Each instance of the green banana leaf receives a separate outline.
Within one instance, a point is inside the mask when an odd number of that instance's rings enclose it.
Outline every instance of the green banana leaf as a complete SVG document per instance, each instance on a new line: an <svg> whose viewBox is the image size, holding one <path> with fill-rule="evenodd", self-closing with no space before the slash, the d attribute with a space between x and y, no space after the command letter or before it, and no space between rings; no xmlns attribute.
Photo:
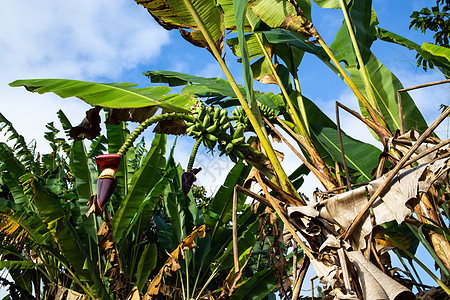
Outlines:
<svg viewBox="0 0 450 300"><path fill-rule="evenodd" d="M425 43L421 46L401 36L387 30L383 29L379 27L376 27L376 34L378 39L388 42L397 44L406 47L411 50L415 50L419 54L425 59L432 62L434 65L438 66L443 73L448 77L450 70L450 56L448 48L443 47L431 44Z"/></svg>
<svg viewBox="0 0 450 300"><path fill-rule="evenodd" d="M373 55L372 55L366 65L366 69L370 79L374 91L377 104L391 131L392 132L400 128L400 120L398 110L397 90L404 88L397 77L392 73ZM407 93L403 93L402 96L404 126L406 131L415 129L422 134L428 127L424 118L418 109L413 100ZM364 85L358 69L355 67L347 67L347 71L349 72L354 83L362 91L364 91ZM368 117L368 113L361 104L360 106L361 110L364 116Z"/></svg>
<svg viewBox="0 0 450 300"><path fill-rule="evenodd" d="M72 219L74 222L76 231L82 233L84 231L79 231L80 226L85 230L94 241L98 241L97 235L98 227L95 215L88 218L86 214L89 208L87 205L91 196L95 193L96 189L97 172L92 160L87 157L85 147L83 141L74 141L70 153L69 163L74 179L74 184L75 190L78 196L76 203L72 208ZM81 233L80 238L86 238Z"/></svg>
<svg viewBox="0 0 450 300"><path fill-rule="evenodd" d="M115 195L119 197L118 201L120 202L127 196L130 182L134 171L131 166L130 161L135 159L134 147L130 147L123 157L122 157L118 172L116 174L118 185L116 189ZM120 148L124 143L130 134L127 128L127 124L125 122L121 122L117 125L111 124L106 124L108 147L108 153L117 153Z"/></svg>
<svg viewBox="0 0 450 300"><path fill-rule="evenodd" d="M221 185L215 196L211 201L209 209L210 211L210 215L206 215L204 223L212 230L211 237L212 244L216 243L216 231L230 222L232 217L232 203L234 186L238 184L242 185L245 179L249 173L251 168L243 163L243 161L239 161L230 171L227 176L223 185ZM242 209L242 206L245 200L246 196L240 193L238 200L238 211Z"/></svg>
<svg viewBox="0 0 450 300"><path fill-rule="evenodd" d="M158 182L161 177L160 171L161 167L165 162L164 156L166 143L166 136L162 135L156 134L151 147L141 167L133 176L130 183L128 193L122 201L118 210L114 214L112 221L113 233L117 243L119 243L124 233L130 224L138 209L140 204L154 185Z"/></svg>
<svg viewBox="0 0 450 300"><path fill-rule="evenodd" d="M73 267L79 277L83 281L90 281L95 278L95 267L93 271L84 268L84 264L85 260L90 261L90 259L86 254L81 243L72 226L67 220L67 217L59 198L47 190L38 178L33 175L28 173L20 179L28 184L26 193L32 195L35 204L43 220L47 225L55 241L61 250L62 254L67 260L69 264ZM90 263L93 266L92 260ZM102 281L98 278L97 278L100 282Z"/></svg>
<svg viewBox="0 0 450 300"><path fill-rule="evenodd" d="M63 98L72 97L76 97L93 106L100 106L112 108L135 108L151 106L157 106L167 111L182 112L190 112L189 108L197 101L191 95L185 94L181 95L175 94L167 94L171 88L160 86L156 87L136 88L137 84L127 83L111 83L107 84L65 79L29 79L27 80L16 80L8 85L15 87L24 86L29 92L37 92L40 94L52 92Z"/></svg>
<svg viewBox="0 0 450 300"><path fill-rule="evenodd" d="M241 285L239 287L235 293L231 296L230 300L238 300L242 299L255 300L261 300L271 291L275 289L278 284L276 277L276 271L272 269L268 269L258 272L251 277Z"/></svg>
<svg viewBox="0 0 450 300"><path fill-rule="evenodd" d="M371 172L377 165L381 151L373 145L359 141L348 136L342 132L343 147L346 161L348 167L356 171L360 176L357 182L364 182L372 180ZM312 125L312 128L318 139L335 161L343 163L341 153L338 134L337 130L329 127L316 126Z"/></svg>
<svg viewBox="0 0 450 300"><path fill-rule="evenodd" d="M315 3L321 7L324 8L340 9L340 1L338 0L314 0ZM344 0L344 3L347 5L352 1L350 0Z"/></svg>
<svg viewBox="0 0 450 300"><path fill-rule="evenodd" d="M0 143L0 163L1 161L0 169L1 175L4 182L10 191L16 204L23 205L28 209L32 209L32 205L28 197L24 194L22 186L19 180L19 178L25 174L26 170L22 163L17 159L11 149L4 143Z"/></svg>
<svg viewBox="0 0 450 300"><path fill-rule="evenodd" d="M142 292L145 284L147 282L151 272L156 266L158 254L158 250L156 244L147 244L141 254L139 262L138 261L136 280L136 284L140 292Z"/></svg>
<svg viewBox="0 0 450 300"><path fill-rule="evenodd" d="M371 6L372 2L371 0L361 0L359 1L353 1L351 7L349 7L349 17L355 35L356 41L364 63L366 63L370 57L371 53L370 48L374 40L376 39L375 34L375 27L378 23L376 15ZM345 20L344 21L339 31L336 35L336 37L330 48L336 50L339 54L335 57L340 61L346 61L347 64L353 66L357 65L355 51L353 47Z"/></svg>
<svg viewBox="0 0 450 300"><path fill-rule="evenodd" d="M238 243L239 257L244 253L250 248L254 247L254 246L257 241L257 230L259 226L259 220L256 221L249 225L247 229L238 235ZM220 265L219 270L229 269L233 267L234 256L233 255L233 241L230 241L226 248L224 252L218 259L214 261L213 266Z"/></svg>
<svg viewBox="0 0 450 300"><path fill-rule="evenodd" d="M7 260L5 261L0 261L0 270L2 270L5 268L9 270L25 269L46 268L54 268L53 266L46 264L39 263L35 263L30 261L15 261Z"/></svg>
<svg viewBox="0 0 450 300"><path fill-rule="evenodd" d="M300 49L304 51L315 55L325 60L329 60L328 56L322 47L316 45L309 42L302 36L291 31L285 29L275 28L277 29L272 29L268 31L263 31L264 35L270 43L276 44L287 43ZM337 51L333 51L333 53L337 54Z"/></svg>
<svg viewBox="0 0 450 300"><path fill-rule="evenodd" d="M207 78L169 71L150 71L144 74L149 77L153 83L166 83L170 85L186 85L181 92L191 94L201 98L208 98L212 97L217 101L205 101L209 104L219 104L224 107L235 105L239 103L236 98L236 96L229 82L225 80L217 78ZM275 95L272 93L255 93L256 100L261 103L269 107L278 113L285 104L281 95ZM241 91L246 98L246 92L244 88L240 87ZM227 104L226 102L231 102Z"/></svg>
<svg viewBox="0 0 450 300"><path fill-rule="evenodd" d="M26 142L23 136L18 133L13 126L11 122L8 121L0 112L0 131L2 131L6 128L5 136L7 136L6 142L14 141L13 149L17 159L24 165L27 170L33 171L37 174L40 174L41 169L37 161L35 161L35 156L33 151Z"/></svg>

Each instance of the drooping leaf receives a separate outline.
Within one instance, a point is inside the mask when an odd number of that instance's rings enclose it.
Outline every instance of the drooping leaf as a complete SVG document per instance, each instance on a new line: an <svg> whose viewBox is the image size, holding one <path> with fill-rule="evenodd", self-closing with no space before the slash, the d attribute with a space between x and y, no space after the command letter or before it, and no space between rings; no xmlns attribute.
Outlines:
<svg viewBox="0 0 450 300"><path fill-rule="evenodd" d="M134 0L139 4L146 8L148 11L162 27L169 30L174 29L180 29L182 37L196 46L209 48L205 38L200 30L200 24L197 23L198 20L207 29L217 49L223 49L224 26L222 20L221 12L215 2L211 0L194 1L188 0L165 0L160 2L144 0ZM192 6L199 18L197 21L192 14L188 6ZM192 29L192 31L186 31L183 29Z"/></svg>
<svg viewBox="0 0 450 300"><path fill-rule="evenodd" d="M145 199L146 195L159 180L162 176L161 169L165 161L164 156L166 143L166 139L165 135L160 135L156 134L151 148L143 162L142 166L133 176L130 183L128 193L122 201L121 201L119 209L116 211L112 220L113 234L118 244L123 235L123 234L130 224L130 222L135 215L141 202Z"/></svg>
<svg viewBox="0 0 450 300"><path fill-rule="evenodd" d="M219 104L223 106L231 106L229 105L224 105L225 101L230 101L230 99L236 99L236 95L233 90L229 82L225 80L217 78L207 78L189 75L181 73L169 71L148 71L145 75L149 77L153 83L167 83L170 85L186 85L183 89L183 93L188 93L201 98L207 98L206 102L210 104ZM256 100L261 103L273 109L277 114L284 103L281 95L275 95L272 93L255 93ZM241 91L246 98L246 92L244 88L240 87ZM210 97L212 101L207 101Z"/></svg>
<svg viewBox="0 0 450 300"><path fill-rule="evenodd" d="M447 48L442 47L434 45L430 46L433 48L428 48L425 43L421 46L401 36L387 30L377 27L376 29L377 38L384 41L398 44L408 48L408 49L417 51L424 59L431 61L434 65L439 66L441 71L448 76L448 71L444 71L450 69L450 59L441 56L434 52L434 48L438 49L445 52Z"/></svg>
<svg viewBox="0 0 450 300"><path fill-rule="evenodd" d="M14 87L24 86L29 92L37 92L40 94L52 92L63 98L72 97L76 97L93 106L99 106L113 108L136 108L150 106L156 106L164 109L168 111L183 112L189 112L189 107L195 103L195 99L191 96L187 94L180 95L176 94L167 94L171 88L160 86L156 87L136 88L137 84L127 83L111 83L107 84L65 79L30 79L28 80L17 80L9 84Z"/></svg>
<svg viewBox="0 0 450 300"><path fill-rule="evenodd" d="M338 0L314 0L315 3L321 7L324 8L340 9L340 1ZM344 2L347 6L350 2L350 0L344 0Z"/></svg>
<svg viewBox="0 0 450 300"><path fill-rule="evenodd" d="M312 43L307 41L305 38L291 31L283 29L273 29L269 31L264 31L264 34L269 42L274 44L287 43L300 49L304 51L318 56L326 60L330 60L323 48Z"/></svg>

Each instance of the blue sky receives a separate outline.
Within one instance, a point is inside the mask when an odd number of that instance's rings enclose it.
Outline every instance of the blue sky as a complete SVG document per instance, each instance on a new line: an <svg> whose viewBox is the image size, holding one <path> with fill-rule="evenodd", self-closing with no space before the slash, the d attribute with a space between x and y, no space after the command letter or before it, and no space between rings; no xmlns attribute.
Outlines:
<svg viewBox="0 0 450 300"><path fill-rule="evenodd" d="M3 0L1 4L0 23L0 111L28 141L37 140L41 151L47 151L43 137L46 123L50 121L57 123L56 111L62 108L73 124L80 122L89 106L77 99L61 99L52 94L40 95L28 93L22 88L11 88L7 84L17 79L36 78L62 78L101 82L134 82L144 86L150 83L142 73L151 70L170 70L208 77L223 77L221 70L206 50L195 47L184 41L176 30L169 32L159 27L145 9L128 0L31 1ZM356 109L357 103L351 92L332 72L313 56L307 54L300 67L300 77L303 93L334 119L334 102L338 101ZM376 40L372 51L389 69L395 73L406 87L444 79L438 72L432 70L426 73L416 68L414 54L404 48ZM430 35L423 36L420 32L408 29L410 13L435 2L426 0L400 1L373 0L373 7L378 16L381 27L402 35L420 44L425 41L432 42ZM437 118L440 103L449 103L448 87L439 86L410 93L429 122ZM313 4L313 22L327 44L331 44L343 18L340 11L321 9ZM209 171L199 174L199 184L205 184L211 192L222 179L231 165L227 159L213 159L202 151L197 163L209 167ZM356 120L344 115L342 119L342 127L353 136L364 141L375 142L367 130ZM178 139L177 158L185 167L192 142L187 138ZM238 82L242 82L240 66L229 50L226 58ZM288 172L299 165L295 157L287 156L284 163ZM319 184L311 178L303 191L308 195ZM265 87L258 84L257 89L276 91L275 87Z"/></svg>

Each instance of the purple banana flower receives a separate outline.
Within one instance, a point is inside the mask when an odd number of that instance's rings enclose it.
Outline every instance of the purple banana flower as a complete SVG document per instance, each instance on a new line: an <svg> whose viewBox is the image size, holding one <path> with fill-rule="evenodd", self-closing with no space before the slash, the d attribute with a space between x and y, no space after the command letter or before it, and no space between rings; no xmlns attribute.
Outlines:
<svg viewBox="0 0 450 300"><path fill-rule="evenodd" d="M192 171L188 172L184 172L182 175L182 191L184 196L186 196L189 192L193 184L196 180L196 176L195 175L203 168L195 168L197 169L192 169Z"/></svg>
<svg viewBox="0 0 450 300"><path fill-rule="evenodd" d="M102 208L110 198L114 192L117 186L117 180L115 175L118 170L121 160L121 155L117 154L106 154L104 155L100 155L96 157L96 161L98 168L101 172L100 176L98 177L97 184L97 203L100 208Z"/></svg>

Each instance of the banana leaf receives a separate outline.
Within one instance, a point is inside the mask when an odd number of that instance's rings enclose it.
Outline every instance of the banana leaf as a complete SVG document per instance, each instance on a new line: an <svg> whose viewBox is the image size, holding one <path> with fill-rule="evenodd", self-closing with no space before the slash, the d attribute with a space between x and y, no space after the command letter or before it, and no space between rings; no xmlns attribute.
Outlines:
<svg viewBox="0 0 450 300"><path fill-rule="evenodd" d="M158 250L157 249L156 244L147 244L144 249L142 253L137 267L136 284L141 293L145 284L148 280L150 273L156 266L158 254Z"/></svg>
<svg viewBox="0 0 450 300"><path fill-rule="evenodd" d="M197 101L191 95L185 94L181 95L175 94L167 94L171 88L160 86L156 87L136 88L137 84L127 83L111 83L107 84L65 79L30 79L28 80L16 80L8 85L15 87L24 86L28 91L43 94L48 92L52 92L63 98L76 97L93 106L100 106L112 108L135 108L151 106L156 106L170 112L190 112L189 108Z"/></svg>
<svg viewBox="0 0 450 300"><path fill-rule="evenodd" d="M248 299L249 300L259 300L263 299L269 292L275 289L278 284L276 277L276 271L272 269L268 269L258 272L252 276L241 285L239 287L235 293L231 296L230 300Z"/></svg>
<svg viewBox="0 0 450 300"><path fill-rule="evenodd" d="M215 196L211 201L209 209L211 214L205 216L205 220L204 223L212 230L211 237L212 244L214 245L216 241L216 232L231 221L232 215L232 209L233 189L236 184L242 185L245 179L249 173L251 168L247 166L240 160L230 171L227 176L223 185L221 185ZM238 211L242 209L246 196L240 193L238 200Z"/></svg>
<svg viewBox="0 0 450 300"><path fill-rule="evenodd" d="M24 166L15 156L11 149L4 143L0 143L0 163L1 161L0 169L1 175L4 182L10 191L16 204L22 205L28 209L32 209L32 205L28 197L24 194L22 186L19 180L19 178L25 174L26 170Z"/></svg>
<svg viewBox="0 0 450 300"><path fill-rule="evenodd" d="M206 28L217 48L221 50L224 36L224 25L222 21L222 14L219 8L213 0L203 0L199 1L183 0L146 1L144 0L134 0L139 4L146 8L148 11L162 27L169 30L174 29L180 29L182 37L196 46L203 47L207 47L207 43L200 30L200 25L196 22L199 21ZM193 9L198 16L197 21L192 14ZM183 29L192 29L190 32Z"/></svg>
<svg viewBox="0 0 450 300"><path fill-rule="evenodd" d="M149 77L153 83L166 83L170 85L186 85L181 92L188 93L200 98L208 98L217 99L214 101L205 101L209 104L219 104L224 107L238 104L235 94L229 82L225 80L217 78L207 78L169 71L150 71L144 74ZM281 95L275 95L272 93L255 93L255 97L257 101L269 107L278 113L284 105L284 102ZM246 92L243 87L239 87L244 96L246 97ZM230 105L226 103L230 101Z"/></svg>
<svg viewBox="0 0 450 300"><path fill-rule="evenodd" d="M432 62L436 66L440 68L441 72L448 77L450 72L450 56L448 48L443 47L426 43L421 46L401 36L387 30L383 29L379 27L376 27L376 34L378 39L388 42L397 44L406 47L411 50L415 50L419 54L425 59Z"/></svg>
<svg viewBox="0 0 450 300"><path fill-rule="evenodd" d="M321 7L324 8L340 9L340 1L338 0L314 0L315 3ZM344 3L347 5L352 1L350 0L344 0Z"/></svg>
<svg viewBox="0 0 450 300"><path fill-rule="evenodd" d="M370 79L374 91L377 104L391 131L392 132L400 128L400 120L398 110L397 90L402 89L403 86L395 75L388 70L373 54L366 64L366 69ZM428 127L424 118L418 109L413 100L407 93L402 94L403 115L405 130L416 130L420 133L423 133ZM364 85L358 69L355 67L347 67L347 70L350 74L353 81L358 88L362 91L364 90ZM360 106L361 110L364 116L368 117L368 113L361 104Z"/></svg>
<svg viewBox="0 0 450 300"><path fill-rule="evenodd" d="M371 6L373 1L369 0L361 0L359 1L353 1L351 7L349 7L349 17L355 36L357 44L364 62L365 63L369 60L371 53L370 49L373 42L376 39L375 34L375 27L378 23L376 15ZM357 64L355 51L353 47L345 20L344 21L333 43L330 47L340 53L335 57L340 61L345 61L349 65L354 66Z"/></svg>
<svg viewBox="0 0 450 300"><path fill-rule="evenodd" d="M93 240L97 242L97 231L99 227L95 223L96 221L94 216L86 217L86 214L89 208L87 205L91 196L96 192L96 185L97 173L93 161L88 158L86 154L86 150L83 141L74 141L70 153L70 158L69 162L72 173L74 177L74 184L75 190L78 196L76 203L72 208L72 218L75 224L75 228L79 233L79 227L83 227L85 232L89 234ZM81 234L79 238L84 238Z"/></svg>
<svg viewBox="0 0 450 300"><path fill-rule="evenodd" d="M115 195L119 197L118 201L120 202L127 196L128 192L129 185L134 171L131 166L130 161L135 159L134 147L130 147L121 160L118 172L116 174L118 185L116 190ZM111 124L106 124L107 133L108 149L108 153L117 153L120 148L124 143L130 134L127 128L127 124L125 122L121 122L117 125Z"/></svg>
<svg viewBox="0 0 450 300"><path fill-rule="evenodd" d="M348 167L356 171L359 176L358 182L364 182L372 180L371 172L377 165L379 156L381 155L382 151L370 144L361 142L346 135L345 133L341 132L342 136L343 146L346 162ZM312 128L318 139L335 161L343 163L341 153L338 134L337 130L329 127L314 126L313 124Z"/></svg>
<svg viewBox="0 0 450 300"><path fill-rule="evenodd" d="M117 243L119 243L124 233L138 210L140 204L145 198L147 194L151 189L159 180L162 176L161 171L161 167L165 161L164 157L166 142L166 136L162 135L156 134L151 147L141 167L133 176L130 183L128 193L122 201L118 210L114 214L112 221L113 233Z"/></svg>

